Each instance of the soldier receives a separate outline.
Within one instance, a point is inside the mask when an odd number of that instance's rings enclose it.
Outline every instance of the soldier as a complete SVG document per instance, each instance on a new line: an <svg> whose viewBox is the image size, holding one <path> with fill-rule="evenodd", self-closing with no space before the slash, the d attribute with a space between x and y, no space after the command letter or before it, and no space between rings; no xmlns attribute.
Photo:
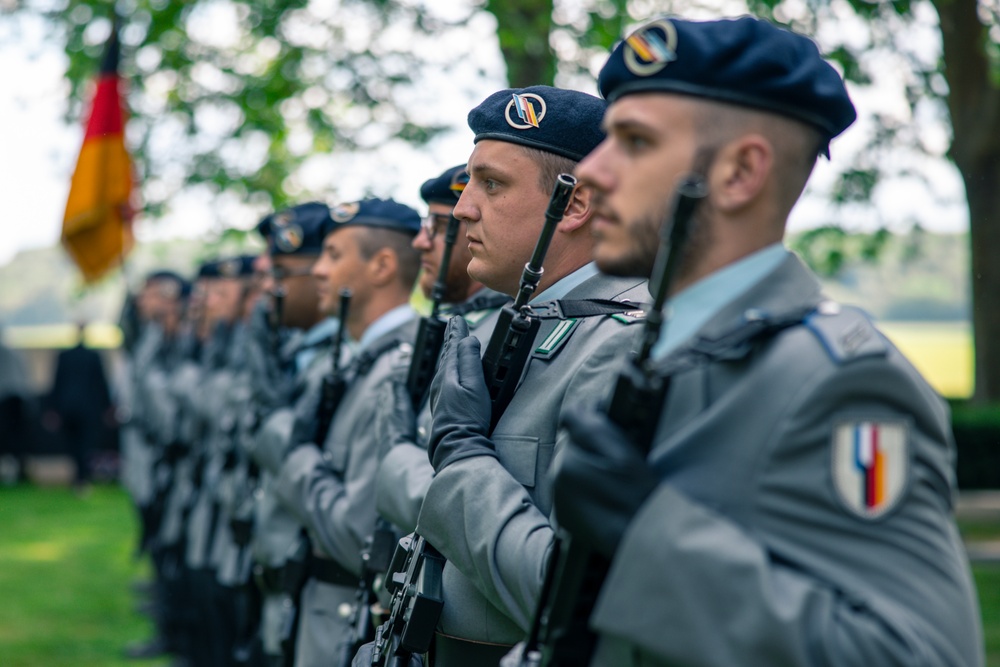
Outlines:
<svg viewBox="0 0 1000 667"><path fill-rule="evenodd" d="M274 282L262 285L272 290L271 298L258 306L252 316L250 338L246 355L251 374L253 408L241 440L248 456L256 463L259 450L266 450L272 440L282 447L290 440L297 401L310 393L309 388L320 385L325 369L323 352L340 326L336 319L326 317L320 312L316 282L309 273L321 250L325 226L330 219L329 206L318 202L307 202L264 218L257 229L267 241ZM254 563L254 575L261 599L259 615L258 646L249 647L269 665L281 666L290 658L295 607L286 587L290 552L302 528L300 521L280 503L274 491L274 477L264 465L259 477L251 471L252 503L252 533L249 544Z"/></svg>
<svg viewBox="0 0 1000 667"><path fill-rule="evenodd" d="M141 329L134 349L129 358L128 416L123 429L123 480L139 508L142 526L140 549L148 551L154 566L155 594L153 609L158 635L146 643L129 646L126 651L130 657L151 657L167 652L184 655L188 650L187 630L184 624L183 604L178 594L177 580L179 555L173 545L162 539L162 529L172 486L176 450L172 445L169 429L175 403L167 390L169 377L181 359L183 321L191 288L189 283L177 274L169 271L157 271L148 276L136 299L136 308Z"/></svg>
<svg viewBox="0 0 1000 667"><path fill-rule="evenodd" d="M551 312L581 311L570 318L557 315L542 321L515 394L492 433L490 401L480 360L480 345L461 318L452 318L431 392L432 421L428 453L435 472L420 510L417 531L447 558L443 583L444 605L432 653L436 666L495 664L529 626L553 535L549 520L551 496L544 479L556 448L557 415L564 401L596 396L597 388L578 385L574 379L580 363L598 349L612 347L628 327L593 305L593 300L648 300L644 280L601 277L591 262L591 199L588 191L576 189L554 234L532 307ZM469 114L469 124L475 135L475 146L467 166L470 179L453 212L465 225L471 258L467 272L486 286L511 296L517 293L525 262L531 255L556 180L600 142L604 102L584 93L539 86L495 92ZM623 304L611 313L635 308Z"/></svg>
<svg viewBox="0 0 1000 667"><path fill-rule="evenodd" d="M332 406L315 401L313 410L302 413L290 440L283 443L271 439L265 452L262 446L255 458L275 475L274 492L306 527L311 545L306 568L307 579L301 593L301 610L295 647L296 666L328 665L339 645L349 637L348 615L340 610L353 602L361 571L361 551L375 521L374 484L379 448L372 429L380 384L404 377L417 321L408 302L419 270L419 256L410 245L421 224L417 211L391 200L370 199L335 206L325 228L323 251L312 270L318 282L321 311L342 317L342 325L355 343L354 357L335 380L343 381L343 394ZM349 313L340 312L339 291L348 288L351 294Z"/></svg>
<svg viewBox="0 0 1000 667"><path fill-rule="evenodd" d="M386 385L385 392L378 402L379 412L376 419L377 439L387 451L380 462L377 476L376 503L379 514L407 534L415 529L421 502L433 475L433 470L426 453L427 430L430 419L430 405L425 402L418 417L414 415L413 405L403 384ZM424 181L420 191L421 197L428 204L429 212L421 223L421 230L413 240L413 247L420 252L421 268L419 287L425 298L432 299L433 286L439 275L445 249L445 231L452 217L452 212L468 178L464 164L450 168L435 178ZM474 335L485 341L492 330L500 306L509 301L509 297L484 286L469 275L467 269L471 257L465 237L465 223L459 223L457 240L452 248L442 300L442 314L449 316L462 315Z"/></svg>
<svg viewBox="0 0 1000 667"><path fill-rule="evenodd" d="M666 19L650 22L617 46L600 75L600 91L611 103L605 121L610 136L577 168L580 179L595 190L598 238L595 255L602 270L620 274L651 267L650 247L679 177L693 170L704 175L708 199L696 210L693 235L669 303L670 320L656 350L657 371L673 379L652 453L647 459L591 401L570 407L564 422L571 439L554 480L556 515L574 537L614 560L590 623L601 636L592 665L983 665L980 620L968 565L953 519L954 451L946 405L862 312L823 300L817 279L781 245L787 215L800 195L816 159L856 116L841 79L807 39L748 16L736 20L700 22Z"/></svg>
<svg viewBox="0 0 1000 667"><path fill-rule="evenodd" d="M195 664L224 665L230 661L234 636L231 613L218 613L219 608L229 608L216 577L216 562L211 558L217 531L220 524L219 487L235 417L228 400L236 387L233 366L233 350L243 350L240 341L242 334L239 318L245 293L249 291L255 257L250 255L212 260L203 265L199 273L205 287L205 315L211 335L205 345L199 378L191 393L190 409L198 423L197 438L193 445L193 493L188 502L185 543L185 562L190 574L197 618L195 628L199 650L195 655Z"/></svg>

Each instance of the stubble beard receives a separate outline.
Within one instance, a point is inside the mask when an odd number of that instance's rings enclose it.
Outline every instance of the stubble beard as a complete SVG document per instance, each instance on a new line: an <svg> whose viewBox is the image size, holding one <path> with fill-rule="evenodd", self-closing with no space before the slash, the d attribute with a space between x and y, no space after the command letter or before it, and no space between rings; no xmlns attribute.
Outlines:
<svg viewBox="0 0 1000 667"><path fill-rule="evenodd" d="M638 219L628 225L626 229L627 245L623 253L615 257L603 260L599 263L599 267L602 272L609 275L621 277L636 277L649 278L653 268L659 243L660 227L664 220L665 215L664 211L658 211Z"/></svg>

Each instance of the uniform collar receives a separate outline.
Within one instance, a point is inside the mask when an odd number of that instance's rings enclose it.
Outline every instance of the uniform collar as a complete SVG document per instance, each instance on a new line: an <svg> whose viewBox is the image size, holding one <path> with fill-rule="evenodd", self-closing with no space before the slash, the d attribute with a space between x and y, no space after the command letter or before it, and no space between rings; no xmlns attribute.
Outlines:
<svg viewBox="0 0 1000 667"><path fill-rule="evenodd" d="M392 309L383 314L367 327L354 347L355 352L361 352L382 336L416 317L416 312L407 304L403 304Z"/></svg>
<svg viewBox="0 0 1000 667"><path fill-rule="evenodd" d="M580 285L587 280L599 274L596 263L590 262L552 284L541 293L532 298L529 303L535 303L560 299L564 297L572 290Z"/></svg>
<svg viewBox="0 0 1000 667"><path fill-rule="evenodd" d="M756 285L786 260L791 255L779 242L758 251L711 274L683 290L668 302L660 338L652 352L654 359L662 358L696 333L718 313Z"/></svg>

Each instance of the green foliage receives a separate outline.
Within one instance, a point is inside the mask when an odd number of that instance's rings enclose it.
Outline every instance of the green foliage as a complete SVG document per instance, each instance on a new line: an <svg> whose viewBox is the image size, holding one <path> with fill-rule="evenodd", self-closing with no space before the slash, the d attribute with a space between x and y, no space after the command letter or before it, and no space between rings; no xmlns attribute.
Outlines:
<svg viewBox="0 0 1000 667"><path fill-rule="evenodd" d="M838 276L849 259L857 258L866 263L875 263L880 259L882 252L892 238L891 232L883 228L873 233L865 233L849 234L839 226L828 225L805 231L792 237L789 243L790 248L799 254L808 265L820 276L831 278ZM918 254L911 254L915 259Z"/></svg>
<svg viewBox="0 0 1000 667"><path fill-rule="evenodd" d="M301 0L181 0L64 0L53 2L27 1L20 10L44 14L64 44L68 60L66 74L71 90L67 119L78 119L110 28L112 7L121 16L122 76L127 83L131 120L127 131L137 161L146 215L155 218L179 191L199 184L215 194L223 192L267 210L282 207L305 195L297 173L314 154L368 149L395 140L422 145L447 128L420 113L420 105L398 101L401 93L411 92L423 62L412 43L443 25L409 3L395 0L341 0L338 7ZM412 39L388 36L404 25Z"/></svg>

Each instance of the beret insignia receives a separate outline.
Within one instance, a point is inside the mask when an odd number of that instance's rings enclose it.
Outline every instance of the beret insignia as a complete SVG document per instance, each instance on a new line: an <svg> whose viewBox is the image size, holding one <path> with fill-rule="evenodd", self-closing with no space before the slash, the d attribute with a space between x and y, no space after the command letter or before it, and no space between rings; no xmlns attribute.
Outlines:
<svg viewBox="0 0 1000 667"><path fill-rule="evenodd" d="M546 102L541 96L531 93L512 94L512 99L505 108L505 118L509 126L520 130L534 128L538 128L546 113ZM512 117L512 109L516 114L519 122Z"/></svg>
<svg viewBox="0 0 1000 667"><path fill-rule="evenodd" d="M284 211L274 215L272 222L273 227L278 228L288 227L291 223L295 215L290 211Z"/></svg>
<svg viewBox="0 0 1000 667"><path fill-rule="evenodd" d="M242 263L239 258L221 260L218 265L218 270L220 277L231 278L237 277L240 275Z"/></svg>
<svg viewBox="0 0 1000 667"><path fill-rule="evenodd" d="M293 253L301 247L304 239L304 235L302 230L297 224L287 224L276 230L274 237L274 242L278 249L285 253Z"/></svg>
<svg viewBox="0 0 1000 667"><path fill-rule="evenodd" d="M470 181L470 177L468 173L464 168L463 170L457 171L453 176L449 188L455 195L456 197L460 197L465 188Z"/></svg>
<svg viewBox="0 0 1000 667"><path fill-rule="evenodd" d="M338 223L346 223L355 217L358 213L360 209L360 202L341 203L331 210L331 218Z"/></svg>
<svg viewBox="0 0 1000 667"><path fill-rule="evenodd" d="M676 60L677 33L672 23L667 20L657 20L639 29L626 39L626 44L623 55L626 67L634 74L638 76L647 76L657 73L669 63Z"/></svg>

